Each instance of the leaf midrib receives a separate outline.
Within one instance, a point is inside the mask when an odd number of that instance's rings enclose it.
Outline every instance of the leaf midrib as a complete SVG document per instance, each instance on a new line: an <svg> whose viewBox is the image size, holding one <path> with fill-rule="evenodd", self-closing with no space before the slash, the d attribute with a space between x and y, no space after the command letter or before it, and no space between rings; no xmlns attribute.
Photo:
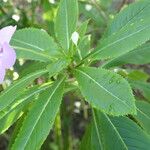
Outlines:
<svg viewBox="0 0 150 150"><path fill-rule="evenodd" d="M41 51L45 51L45 50L39 47L34 45L20 40L13 38L12 41L15 41L22 44L35 48Z"/></svg>
<svg viewBox="0 0 150 150"><path fill-rule="evenodd" d="M11 87L6 91L3 93L2 94L0 97L0 100L4 97L2 96L5 96L7 93L20 84L22 84L25 80L29 80L28 79L38 75L39 74L48 72L46 71L48 70L44 69L40 71L38 71L38 72L26 77L25 78L20 81L22 82L18 82ZM8 105L9 104L5 105L5 107L1 108L0 107L0 111L7 107ZM0 102L1 102L2 101L0 101Z"/></svg>
<svg viewBox="0 0 150 150"><path fill-rule="evenodd" d="M99 145L101 149L102 150L104 150L104 148L103 148L101 139L99 135L98 128L98 123L97 123L94 110L92 109L93 114L94 124L96 129L96 133L98 138Z"/></svg>
<svg viewBox="0 0 150 150"><path fill-rule="evenodd" d="M150 118L146 113L141 110L142 109L137 108L137 112L138 110L142 115L143 113L143 117L144 115L149 121L150 119Z"/></svg>
<svg viewBox="0 0 150 150"><path fill-rule="evenodd" d="M52 97L53 96L60 85L64 80L64 77L59 83L51 94L43 108L41 112L37 118L37 119L33 127L32 128L32 129L29 135L28 136L28 137L25 143L24 142L24 147L25 149L26 145L28 142L32 133L33 133L34 129L41 117L43 113L46 108Z"/></svg>
<svg viewBox="0 0 150 150"><path fill-rule="evenodd" d="M69 27L68 23L69 25L68 15L68 11L67 7L68 9L66 0L64 0L66 8L65 10L65 14L66 20L65 18L66 24L65 22L66 26L66 33L67 45L67 49L69 49Z"/></svg>
<svg viewBox="0 0 150 150"><path fill-rule="evenodd" d="M107 64L108 66L114 63L116 63L116 59L117 60L123 57L123 58L131 54L132 56L135 52L139 52L140 50L140 52L148 49L149 47L150 49L150 46L146 46L148 47L144 47L140 49L138 48L139 49L135 49L126 53L121 55L118 57L113 59L102 65L102 68L105 68L105 65L107 68ZM143 56L141 55L139 56L137 57L140 57L142 60ZM120 62L120 61L119 60L119 62ZM109 68L110 68L111 67L109 67Z"/></svg>
<svg viewBox="0 0 150 150"><path fill-rule="evenodd" d="M3 118L14 110L20 105L29 99L29 98L37 93L41 92L41 91L45 90L51 86L46 86L48 87L41 88L30 94L24 98L23 98L21 102L20 102L14 107L8 111L6 111L8 112L1 117L0 115L0 120L3 119Z"/></svg>
<svg viewBox="0 0 150 150"><path fill-rule="evenodd" d="M94 53L90 55L94 57L96 54L97 54L101 52L103 52L103 50L113 45L115 45L115 44L120 42L135 35L146 29L150 27L150 25L147 26L133 33L128 35L113 42L109 44L98 50L94 52L92 52ZM126 51L124 54L127 53Z"/></svg>
<svg viewBox="0 0 150 150"><path fill-rule="evenodd" d="M128 148L124 141L123 140L120 134L117 129L111 121L109 117L105 114L104 114L111 125L116 133L123 144L125 146L126 150L128 150Z"/></svg>
<svg viewBox="0 0 150 150"><path fill-rule="evenodd" d="M77 70L84 75L90 79L95 83L101 88L108 93L113 97L114 97L120 101L120 102L124 104L129 108L131 109L130 105L128 105L123 101L112 93L109 92L106 88L101 85L89 75L84 72L80 70L76 69Z"/></svg>
<svg viewBox="0 0 150 150"><path fill-rule="evenodd" d="M24 51L26 51L27 53L27 51L35 54L39 56L45 57L47 59L52 60L56 58L52 57L48 56L50 55L44 55L46 54L35 51L31 50L30 49L17 46L11 46L15 49L18 49Z"/></svg>
<svg viewBox="0 0 150 150"><path fill-rule="evenodd" d="M143 9L146 9L150 4L149 2L149 5L144 6L141 10L140 10L132 17L127 21L125 25L120 28L119 31L126 27L129 23L141 13L143 13L141 12L145 10ZM113 34L112 32L111 35Z"/></svg>
<svg viewBox="0 0 150 150"><path fill-rule="evenodd" d="M127 146L122 138L117 129L106 114L104 114L106 118L112 127L112 128L115 132L117 134L118 137L124 146L125 149L128 150ZM94 117L94 122L95 122L95 124L97 126L98 123L97 124L96 117L95 117L95 112L93 111L93 114L94 116L93 117ZM100 138L100 136L99 136L99 130L98 130L98 127L96 127L97 136L98 136L98 138ZM101 147L102 149L105 149ZM100 140L101 141L101 140ZM102 143L102 142L101 142ZM101 145L100 146L101 146Z"/></svg>

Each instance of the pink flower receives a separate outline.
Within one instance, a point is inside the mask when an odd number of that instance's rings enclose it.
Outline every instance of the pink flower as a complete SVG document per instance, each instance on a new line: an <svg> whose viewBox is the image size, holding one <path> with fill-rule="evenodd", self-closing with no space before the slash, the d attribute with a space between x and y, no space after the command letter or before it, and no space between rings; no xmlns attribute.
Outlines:
<svg viewBox="0 0 150 150"><path fill-rule="evenodd" d="M12 49L10 45L9 44L9 43L11 39L11 38L16 30L16 26L12 27L14 26L9 26L2 28L0 31L0 85L3 81L5 76L6 69L10 69L15 63L16 59L16 54L13 48Z"/></svg>

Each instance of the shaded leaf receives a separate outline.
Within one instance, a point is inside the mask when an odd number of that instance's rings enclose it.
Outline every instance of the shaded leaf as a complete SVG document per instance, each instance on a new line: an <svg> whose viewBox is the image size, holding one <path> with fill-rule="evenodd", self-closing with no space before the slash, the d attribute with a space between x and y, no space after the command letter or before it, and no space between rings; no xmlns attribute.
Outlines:
<svg viewBox="0 0 150 150"><path fill-rule="evenodd" d="M85 133L82 139L80 147L80 150L92 150L91 145L91 129L92 131L91 127L92 129L91 123L87 128Z"/></svg>
<svg viewBox="0 0 150 150"><path fill-rule="evenodd" d="M130 84L132 87L132 88L140 90L145 98L150 101L150 83L138 81L135 81L129 80Z"/></svg>
<svg viewBox="0 0 150 150"><path fill-rule="evenodd" d="M136 101L137 111L137 115L134 116L138 121L140 124L145 130L146 132L150 134L150 104L144 101Z"/></svg>

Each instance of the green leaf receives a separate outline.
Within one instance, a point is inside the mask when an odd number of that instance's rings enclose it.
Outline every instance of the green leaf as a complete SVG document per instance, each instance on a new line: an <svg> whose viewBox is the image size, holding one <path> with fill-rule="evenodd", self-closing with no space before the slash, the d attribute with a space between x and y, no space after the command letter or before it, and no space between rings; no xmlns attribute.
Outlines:
<svg viewBox="0 0 150 150"><path fill-rule="evenodd" d="M146 72L138 70L131 70L133 71L129 72L127 77L129 77L127 78L133 80L138 81L142 81L146 82L149 78L150 77Z"/></svg>
<svg viewBox="0 0 150 150"><path fill-rule="evenodd" d="M110 7L112 1L110 0L97 0L99 5L106 11L106 10L111 8ZM115 2L118 3L118 1ZM109 9L109 11L110 11L110 10ZM112 11L112 10L111 9L111 11Z"/></svg>
<svg viewBox="0 0 150 150"><path fill-rule="evenodd" d="M65 51L66 52L68 52L70 45L70 39L73 32L75 31L78 17L78 4L77 0L61 0L60 3L56 18L55 26L55 30L57 39L61 46Z"/></svg>
<svg viewBox="0 0 150 150"><path fill-rule="evenodd" d="M111 60L102 67L107 68L123 65L126 64L145 64L150 63L150 57L149 59L150 53L150 43L147 43L137 48L132 51L130 51L130 52L119 57L112 60Z"/></svg>
<svg viewBox="0 0 150 150"><path fill-rule="evenodd" d="M98 140L99 141L99 145L96 145L101 149L105 149L110 150L108 149L121 150L128 150L126 145L121 137L119 133L115 127L112 123L108 116L104 114L99 111L93 111L94 124L95 132L95 136Z"/></svg>
<svg viewBox="0 0 150 150"><path fill-rule="evenodd" d="M70 59L66 60L68 59L60 59L56 61L47 66L47 70L48 70L50 75L53 75L59 72L68 66L71 60Z"/></svg>
<svg viewBox="0 0 150 150"><path fill-rule="evenodd" d="M90 46L91 42L90 44L91 40L90 42L90 36L84 36L80 41L78 47L81 53L81 56L84 57L88 54L89 54L90 50Z"/></svg>
<svg viewBox="0 0 150 150"><path fill-rule="evenodd" d="M91 130L91 149L94 150L103 150L103 147L101 142L100 137L97 133L97 125L93 120Z"/></svg>
<svg viewBox="0 0 150 150"><path fill-rule="evenodd" d="M28 85L35 79L39 77L49 71L45 70L47 69L44 69L37 71L33 73L31 73L24 77L19 80L10 86L5 90L3 90L5 91L1 93L0 98L0 111L2 111L4 109L10 104L21 94L23 89Z"/></svg>
<svg viewBox="0 0 150 150"><path fill-rule="evenodd" d="M16 31L14 35L11 40L11 44L14 49L16 50L17 56L18 58L22 58L26 59L44 61L44 62L49 61L51 61L56 59L60 52L56 44L52 38L44 31L39 29L33 28L26 28L24 29L23 29Z"/></svg>
<svg viewBox="0 0 150 150"><path fill-rule="evenodd" d="M83 95L90 104L98 109L99 109L106 113L117 116L122 115L130 114L134 114L136 113L135 100L130 87L127 81L119 75L110 71L102 69L91 68L85 67L83 67L75 70L75 75L79 84L79 87Z"/></svg>
<svg viewBox="0 0 150 150"><path fill-rule="evenodd" d="M21 77L21 78L31 73L31 72L35 72L35 71L43 69L41 68L46 68L48 64L48 63L37 61L27 61L23 64L24 65L19 68L20 69L16 68L19 70L19 77Z"/></svg>
<svg viewBox="0 0 150 150"><path fill-rule="evenodd" d="M131 150L135 149L142 150L147 150L149 149L150 141L150 137L134 122L126 117L108 117L107 115L95 110L94 113L95 122L97 125L96 134L97 132L97 139L99 135L102 144L102 148L105 150L111 150L109 149L120 150Z"/></svg>
<svg viewBox="0 0 150 150"><path fill-rule="evenodd" d="M133 23L128 24L120 30L111 35L104 39L100 41L100 42L97 47L88 57L90 57L94 60L101 59L115 58L127 53L132 50L136 48L150 39L150 18L146 15L142 17L142 19L137 21ZM147 2L148 9L150 9L150 2ZM144 8L143 11L145 11Z"/></svg>
<svg viewBox="0 0 150 150"><path fill-rule="evenodd" d="M135 81L129 80L130 84L132 87L132 88L137 89L139 89L142 93L145 98L150 101L150 83L138 81Z"/></svg>
<svg viewBox="0 0 150 150"><path fill-rule="evenodd" d="M35 95L43 91L44 90L45 90L49 87L50 87L49 83L48 85L35 87L29 89L24 92L23 95L22 95L16 99L15 100L13 103L8 106L2 111L0 111L0 134L4 133L17 119L21 117L25 108L29 103L34 101L35 99L34 95Z"/></svg>
<svg viewBox="0 0 150 150"><path fill-rule="evenodd" d="M91 124L89 125L88 126L84 135L81 142L80 149L81 150L92 150L91 141L91 135L92 129L92 125ZM94 149L93 148L93 150L94 150Z"/></svg>
<svg viewBox="0 0 150 150"><path fill-rule="evenodd" d="M11 148L13 150L20 149L18 150L23 150L40 149L41 146L49 133L50 129L51 129L58 111L60 106L63 94L63 92L64 78L61 78L61 79L56 82L55 82L53 86L42 93L39 98L35 103L33 107L32 107L24 121L16 140L15 141Z"/></svg>
<svg viewBox="0 0 150 150"><path fill-rule="evenodd" d="M21 128L22 123L24 120L26 116L27 112L23 112L25 113L20 117L16 123L12 134L10 140L8 147L9 150L10 150L13 144L14 143L17 136L19 132L20 126Z"/></svg>
<svg viewBox="0 0 150 150"><path fill-rule="evenodd" d="M88 4L86 2L84 3L83 1L79 1L79 10L81 14L84 14L82 15L86 18L84 19L91 19L93 21L94 25L96 25L98 27L104 25L104 21L102 17L100 17L101 13L96 9L98 8L96 8L89 4L89 5L86 5ZM89 6L89 9L87 9L87 6L88 6Z"/></svg>
<svg viewBox="0 0 150 150"><path fill-rule="evenodd" d="M78 51L76 52L76 56L75 57L77 58L75 58L77 61L78 62L88 54L90 53L90 44L91 46L90 36L84 36L79 42L78 47L77 45Z"/></svg>
<svg viewBox="0 0 150 150"><path fill-rule="evenodd" d="M149 16L146 15L150 13L150 4L148 0L144 0L142 1L136 2L132 4L129 5L128 8L124 9L117 15L116 16L113 20L108 28L108 30L107 34L110 35L120 30L128 25L133 24L131 23L140 22L138 21L144 18Z"/></svg>
<svg viewBox="0 0 150 150"><path fill-rule="evenodd" d="M92 119L92 121L86 130L86 131L83 138L81 142L80 149L81 150L103 150L103 146L101 142L100 136L101 135L97 134L98 133L97 128L98 130L97 126L98 127L96 123L96 121L95 123Z"/></svg>
<svg viewBox="0 0 150 150"><path fill-rule="evenodd" d="M84 36L87 30L87 25L88 27L89 20L85 20L87 21L83 22L77 30L77 31L79 34L80 39L82 39Z"/></svg>
<svg viewBox="0 0 150 150"><path fill-rule="evenodd" d="M150 104L149 103L144 101L138 101L140 100L136 101L137 111L137 115L134 116L138 121L143 128L144 128L146 132L150 134Z"/></svg>

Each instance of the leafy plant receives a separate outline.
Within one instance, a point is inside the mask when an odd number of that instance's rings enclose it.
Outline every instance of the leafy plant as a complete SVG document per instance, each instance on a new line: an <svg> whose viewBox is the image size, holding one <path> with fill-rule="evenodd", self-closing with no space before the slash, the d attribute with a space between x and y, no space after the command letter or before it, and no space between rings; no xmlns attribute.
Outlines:
<svg viewBox="0 0 150 150"><path fill-rule="evenodd" d="M78 0L61 0L59 6L55 20L54 26L55 32L55 36L50 36L46 31L35 28L28 28L17 30L11 40L11 45L16 51L18 59L31 60L32 64L24 70L20 78L4 90L0 95L0 133L2 134L16 122L16 128L9 146L11 150L32 150L40 149L52 128L58 113L60 112L62 100L64 95L69 92L74 92L79 97L88 103L92 111L92 117L81 143L80 149L86 150L128 150L136 149L143 150L148 150L150 145L150 103L150 86L147 80L150 76L141 72L132 72L128 70L124 71L120 66L126 64L145 64L150 63L149 55L150 25L150 2L145 0L134 3L123 9L111 22L108 26L107 30L95 47L91 50L89 37L86 33L89 21L87 19L82 25L77 26L79 13L78 6ZM35 85L34 80L43 76L42 85ZM143 96L141 99L132 93L139 89ZM95 67L97 62L101 62L99 66Z"/></svg>

